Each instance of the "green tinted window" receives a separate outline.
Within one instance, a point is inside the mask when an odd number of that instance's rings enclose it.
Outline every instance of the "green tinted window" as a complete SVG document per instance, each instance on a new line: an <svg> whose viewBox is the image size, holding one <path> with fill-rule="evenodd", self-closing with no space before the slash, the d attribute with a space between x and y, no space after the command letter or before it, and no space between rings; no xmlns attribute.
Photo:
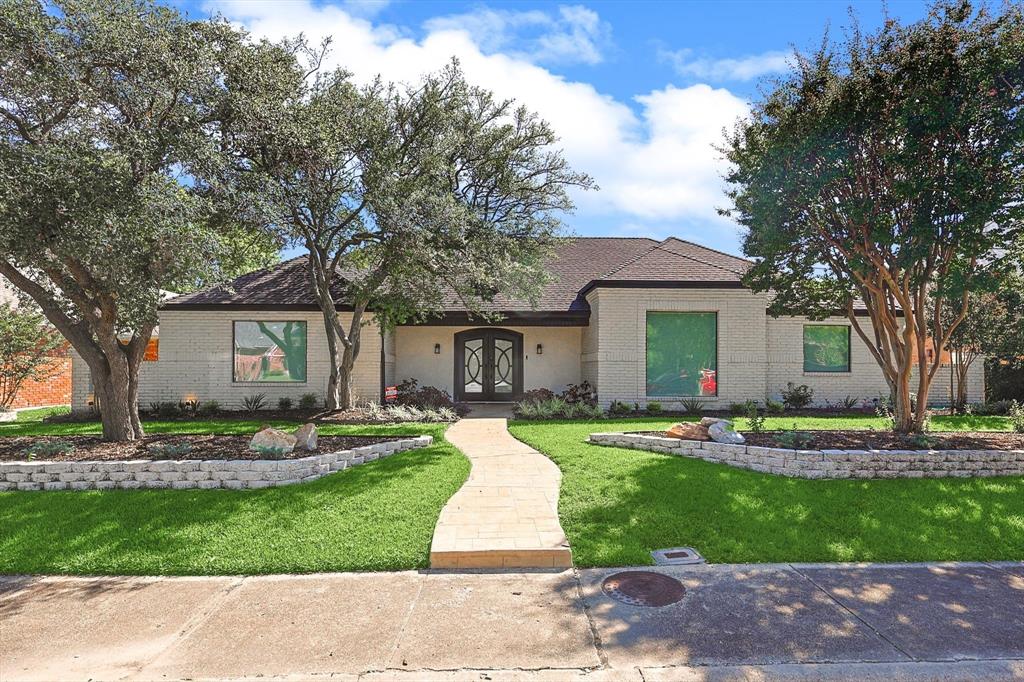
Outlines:
<svg viewBox="0 0 1024 682"><path fill-rule="evenodd" d="M306 369L307 337L306 322L300 321L267 322L244 321L235 321L234 326L233 375L236 382L258 382L266 381L289 382L306 382Z"/></svg>
<svg viewBox="0 0 1024 682"><path fill-rule="evenodd" d="M646 320L646 395L651 396L717 396L717 315L713 313L648 312Z"/></svg>
<svg viewBox="0 0 1024 682"><path fill-rule="evenodd" d="M804 372L850 372L850 330L849 326L827 325L808 325L804 327L803 342Z"/></svg>

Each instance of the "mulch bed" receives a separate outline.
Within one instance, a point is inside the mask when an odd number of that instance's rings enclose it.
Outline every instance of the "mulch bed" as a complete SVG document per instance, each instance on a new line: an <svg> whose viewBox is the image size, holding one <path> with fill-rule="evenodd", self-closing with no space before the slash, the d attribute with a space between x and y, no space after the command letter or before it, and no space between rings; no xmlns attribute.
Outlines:
<svg viewBox="0 0 1024 682"><path fill-rule="evenodd" d="M142 441L124 443L111 443L94 436L14 437L0 437L0 461L26 461L25 449L39 442L59 442L71 444L74 449L67 453L50 455L36 455L35 460L60 461L160 459L264 459L268 457L248 448L252 436L230 435L157 435L145 437ZM320 453L328 453L402 438L404 437L375 436L319 436L317 451L299 450L283 455L281 459L296 459ZM177 445L186 443L192 448L185 454L170 454L151 451L149 447L159 445Z"/></svg>
<svg viewBox="0 0 1024 682"><path fill-rule="evenodd" d="M1024 449L1024 434L1001 432L932 432L926 435L927 444L916 443L914 438L883 431L832 430L795 431L807 435L811 440L800 445L799 449L872 449L917 450L927 449L948 450L962 449L969 450L1001 450ZM747 445L770 447L795 447L780 442L777 437L781 432L766 431L762 433L742 432ZM662 431L645 433L649 435L665 435Z"/></svg>

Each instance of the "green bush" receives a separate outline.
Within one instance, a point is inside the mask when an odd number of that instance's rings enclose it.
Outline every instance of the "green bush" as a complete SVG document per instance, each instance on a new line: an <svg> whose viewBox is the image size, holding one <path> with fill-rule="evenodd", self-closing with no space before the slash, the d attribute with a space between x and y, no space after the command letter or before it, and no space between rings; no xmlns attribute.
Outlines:
<svg viewBox="0 0 1024 682"><path fill-rule="evenodd" d="M264 408L267 395L264 393L258 393L247 396L243 398L243 406L244 410L250 413L254 413Z"/></svg>
<svg viewBox="0 0 1024 682"><path fill-rule="evenodd" d="M172 459L178 459L188 454L193 450L193 446L188 443L159 443L151 445L147 448L148 452L153 455L161 458Z"/></svg>
<svg viewBox="0 0 1024 682"><path fill-rule="evenodd" d="M537 420L544 419L595 419L603 417L603 412L599 406L582 403L571 403L560 397L554 397L546 400L538 400L521 401L514 406L514 413L517 418Z"/></svg>
<svg viewBox="0 0 1024 682"><path fill-rule="evenodd" d="M70 442L57 440L51 441L43 441L35 443L22 450L22 454L25 455L28 460L32 460L38 457L46 458L69 453L74 450L74 446Z"/></svg>
<svg viewBox="0 0 1024 682"><path fill-rule="evenodd" d="M811 435L806 433L793 431L788 431L777 434L775 437L776 441L780 443L783 447L795 449L802 449L807 447L813 439Z"/></svg>
<svg viewBox="0 0 1024 682"><path fill-rule="evenodd" d="M810 405L813 401L813 389L806 385L796 385L792 382L788 382L787 387L781 393L783 403L787 408L794 409L801 409Z"/></svg>
<svg viewBox="0 0 1024 682"><path fill-rule="evenodd" d="M684 398L680 400L680 404L686 413L698 416L704 411L704 402L695 397L690 397L688 398Z"/></svg>
<svg viewBox="0 0 1024 682"><path fill-rule="evenodd" d="M766 411L770 414L776 415L783 414L785 409L785 405L781 402L770 399L766 400Z"/></svg>
<svg viewBox="0 0 1024 682"><path fill-rule="evenodd" d="M741 403L731 403L729 409L731 415L747 415L752 409L756 411L758 407L758 402L749 399Z"/></svg>
<svg viewBox="0 0 1024 682"><path fill-rule="evenodd" d="M747 420L751 431L754 433L762 433L765 429L765 418L758 410L756 402L752 401L747 401L748 403L746 413Z"/></svg>
<svg viewBox="0 0 1024 682"><path fill-rule="evenodd" d="M311 410L317 408L319 401L318 396L314 393L306 393L301 396L298 403L298 407L303 410Z"/></svg>
<svg viewBox="0 0 1024 682"><path fill-rule="evenodd" d="M648 401L646 408L648 413L652 415L660 415L663 411L663 407L661 402L657 401Z"/></svg>
<svg viewBox="0 0 1024 682"><path fill-rule="evenodd" d="M630 414L632 411L632 407L626 403L618 400L615 400L610 403L608 410L608 414L611 416L622 416Z"/></svg>
<svg viewBox="0 0 1024 682"><path fill-rule="evenodd" d="M1024 434L1024 406L1015 400L1014 399L1007 413L1010 419L1011 425L1015 432Z"/></svg>
<svg viewBox="0 0 1024 682"><path fill-rule="evenodd" d="M285 454L287 454L286 448L279 446L253 445L249 448L265 458L270 459L283 459Z"/></svg>
<svg viewBox="0 0 1024 682"><path fill-rule="evenodd" d="M216 400L208 400L201 404L198 410L199 414L203 416L209 416L216 415L220 410L220 403Z"/></svg>
<svg viewBox="0 0 1024 682"><path fill-rule="evenodd" d="M293 402L292 398L285 396L279 398L277 404L278 410L285 411L291 410L293 406Z"/></svg>

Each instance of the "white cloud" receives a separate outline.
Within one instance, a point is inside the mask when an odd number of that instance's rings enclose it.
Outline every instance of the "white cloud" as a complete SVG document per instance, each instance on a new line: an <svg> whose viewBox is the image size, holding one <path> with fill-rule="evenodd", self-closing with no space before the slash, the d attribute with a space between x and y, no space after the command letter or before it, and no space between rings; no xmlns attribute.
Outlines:
<svg viewBox="0 0 1024 682"><path fill-rule="evenodd" d="M736 59L732 58L713 59L705 57L697 57L689 48L676 51L663 50L658 53L662 60L669 62L680 75L712 81L749 81L765 75L784 72L789 69L789 63L792 58L791 52L772 51Z"/></svg>
<svg viewBox="0 0 1024 682"><path fill-rule="evenodd" d="M601 47L609 41L610 29L594 11L581 6L559 6L557 16L541 10L521 11L499 10L483 7L469 12L433 18L424 23L424 28L429 34L453 31L464 32L484 53L491 54L500 51L512 57L540 63L577 63L596 64L602 61Z"/></svg>
<svg viewBox="0 0 1024 682"><path fill-rule="evenodd" d="M493 90L500 96L522 102L548 120L561 138L560 143L573 167L593 175L602 190L581 194L576 197L580 211L568 221L577 233L614 232L626 223L665 225L671 221L696 232L705 231L704 241L721 247L735 248L735 234L714 210L723 203L721 173L724 165L712 145L721 140L721 131L747 112L747 103L727 90L699 84L683 88L669 86L635 97L639 115L632 107L596 90L588 83L570 81L524 57L502 51L501 34L474 33L435 22L422 40L410 39L405 31L355 17L336 6L301 3L271 3L231 0L214 5L228 17L244 24L256 35L276 39L303 33L312 40L334 35L330 66L343 66L364 82L379 74L388 80L412 82L427 72L441 68L456 56L469 80ZM478 40L493 41L485 49Z"/></svg>

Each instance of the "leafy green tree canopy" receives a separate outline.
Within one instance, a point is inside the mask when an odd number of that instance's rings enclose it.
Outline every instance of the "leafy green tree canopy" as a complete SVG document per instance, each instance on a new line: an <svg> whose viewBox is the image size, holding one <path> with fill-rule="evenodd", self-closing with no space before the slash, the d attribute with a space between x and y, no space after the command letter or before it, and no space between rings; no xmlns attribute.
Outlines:
<svg viewBox="0 0 1024 682"><path fill-rule="evenodd" d="M942 354L927 355L929 332L936 348L944 348L969 311L968 290L991 287L1004 271L1006 249L1021 232L1024 203L1024 27L1020 5L1009 5L996 15L965 2L939 2L924 21L904 26L890 19L878 32L867 36L855 28L843 45L827 41L813 54L795 57L795 69L774 86L730 136L724 150L732 166L727 176L732 207L723 212L747 228L743 251L758 260L745 281L756 290L772 292L770 312L822 317L842 311L880 364L893 396L898 430L911 431L923 428L928 392ZM916 392L917 410L910 409Z"/></svg>

